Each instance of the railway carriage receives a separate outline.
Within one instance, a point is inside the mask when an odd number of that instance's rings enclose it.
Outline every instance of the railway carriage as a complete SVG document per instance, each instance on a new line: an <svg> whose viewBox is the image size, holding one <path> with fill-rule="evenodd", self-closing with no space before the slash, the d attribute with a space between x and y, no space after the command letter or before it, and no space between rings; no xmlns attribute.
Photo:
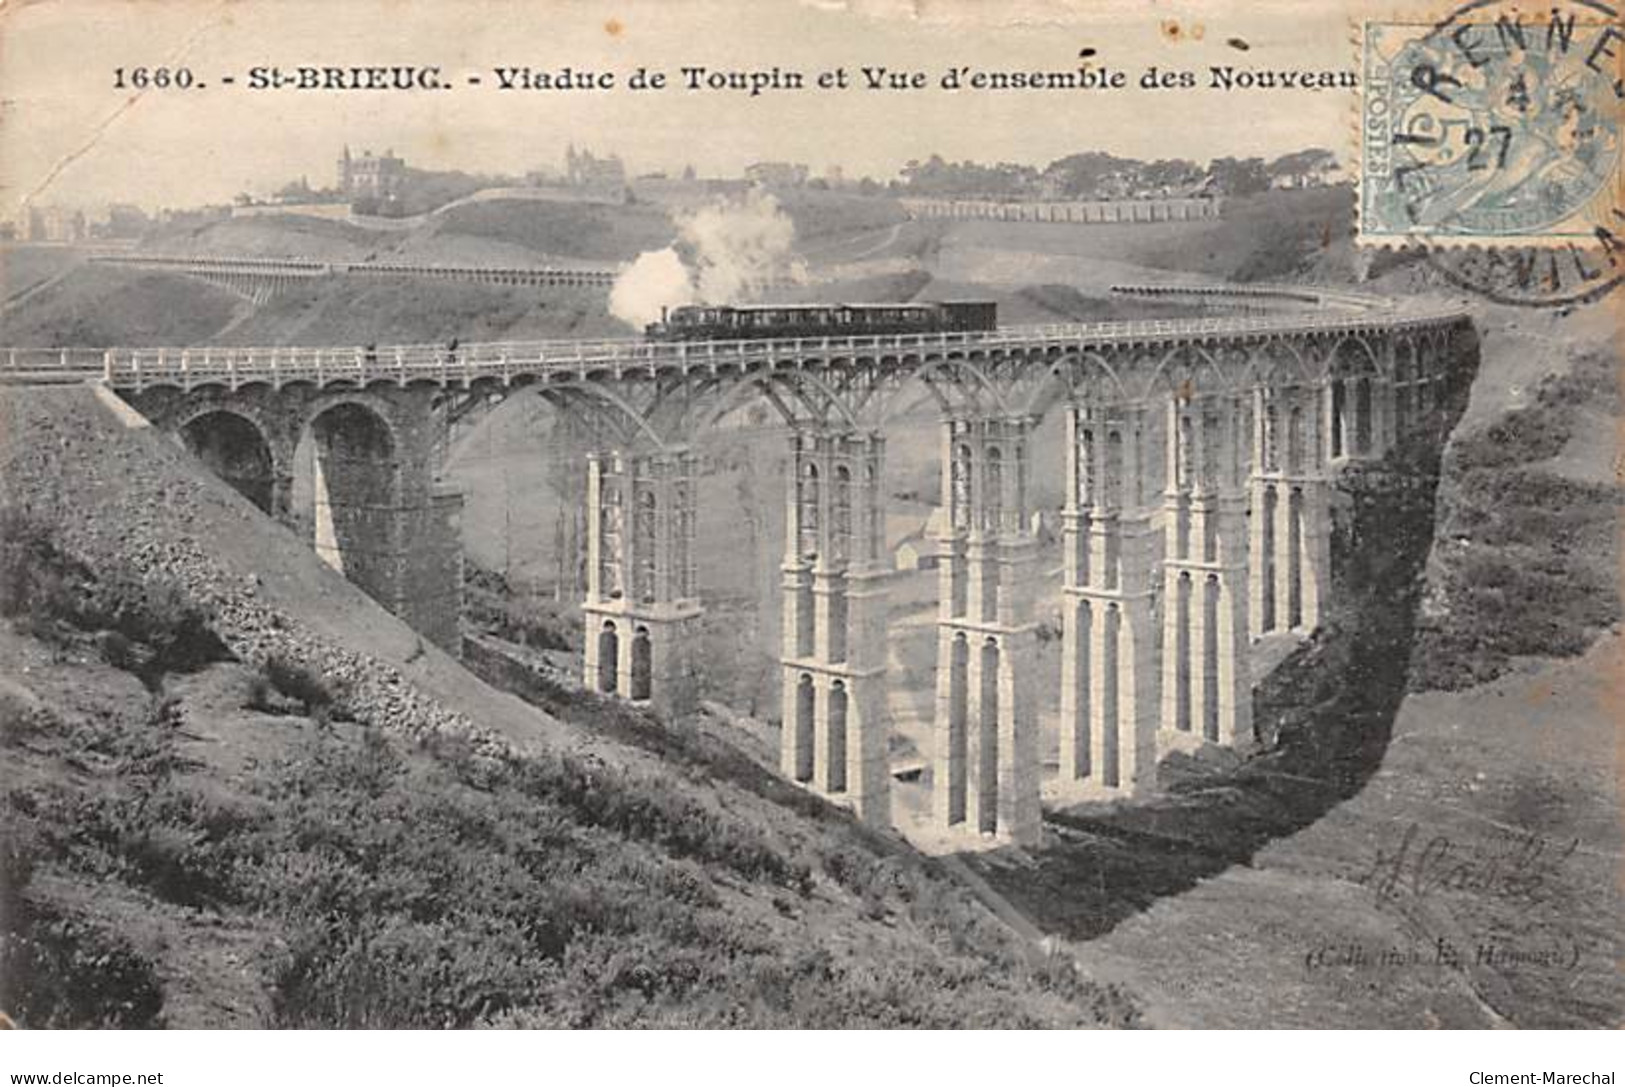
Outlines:
<svg viewBox="0 0 1625 1087"><path fill-rule="evenodd" d="M860 304L775 304L740 306L683 305L663 312L662 320L647 325L645 338L656 341L672 341L783 338L812 338L952 332L990 331L996 327L996 303L988 301L957 301L949 302Z"/></svg>

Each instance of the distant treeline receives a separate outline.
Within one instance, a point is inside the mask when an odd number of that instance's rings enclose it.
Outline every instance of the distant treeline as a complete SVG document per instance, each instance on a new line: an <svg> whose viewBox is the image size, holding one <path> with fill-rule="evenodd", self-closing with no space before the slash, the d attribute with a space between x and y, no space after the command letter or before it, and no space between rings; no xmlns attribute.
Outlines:
<svg viewBox="0 0 1625 1087"><path fill-rule="evenodd" d="M904 166L894 189L913 195L1055 200L1091 200L1180 195L1246 196L1273 188L1326 185L1339 165L1332 151L1312 147L1274 159L1219 157L1204 165L1188 159L1161 159L1149 162L1100 152L1084 152L1059 159L1042 168L1016 163L983 164L969 161L952 163L935 154L924 161L912 160Z"/></svg>

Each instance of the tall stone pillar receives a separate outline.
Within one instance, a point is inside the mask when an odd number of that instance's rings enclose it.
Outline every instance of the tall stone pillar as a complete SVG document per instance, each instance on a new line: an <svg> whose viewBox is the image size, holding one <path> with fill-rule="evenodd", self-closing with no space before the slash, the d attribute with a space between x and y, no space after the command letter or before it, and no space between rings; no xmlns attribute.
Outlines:
<svg viewBox="0 0 1625 1087"><path fill-rule="evenodd" d="M783 724L780 761L784 774L829 797L848 802L863 821L880 827L890 824L888 745L889 721L885 707L887 570L884 557L883 440L879 435L802 430L792 434L787 466L786 556L783 566Z"/></svg>
<svg viewBox="0 0 1625 1087"><path fill-rule="evenodd" d="M1249 581L1249 625L1254 637L1276 630L1277 603L1275 597L1275 504L1278 500L1275 481L1278 475L1282 420L1275 390L1261 385L1252 390L1251 434L1252 438L1247 481L1250 574Z"/></svg>
<svg viewBox="0 0 1625 1087"><path fill-rule="evenodd" d="M1098 461L1104 436L1097 410L1091 406L1069 405L1064 418L1066 440L1065 459L1066 489L1061 517L1062 567L1062 665L1059 731L1059 777L1062 788L1088 778L1091 772L1090 735L1090 648L1094 615L1087 591L1090 581L1091 512L1098 483Z"/></svg>
<svg viewBox="0 0 1625 1087"><path fill-rule="evenodd" d="M1082 404L1068 407L1067 493L1063 522L1063 617L1059 795L1132 795L1154 786L1160 682L1153 594L1157 546L1143 468L1148 436L1144 410L1138 406Z"/></svg>
<svg viewBox="0 0 1625 1087"><path fill-rule="evenodd" d="M1260 577L1272 577L1272 585L1264 586L1271 606L1264 608L1259 629L1263 632L1295 630L1307 632L1318 627L1329 587L1330 565L1329 461L1330 443L1326 436L1331 419L1328 390L1311 386L1287 386L1270 391L1268 402L1278 408L1276 418L1284 424L1284 438L1277 460L1266 459L1265 471L1255 476L1253 510L1265 560L1260 563Z"/></svg>
<svg viewBox="0 0 1625 1087"><path fill-rule="evenodd" d="M1204 601L1204 625L1207 646L1204 667L1205 697L1204 738L1230 747L1249 744L1253 736L1250 653L1251 568L1247 486L1250 443L1245 439L1251 430L1248 417L1250 395L1223 398L1218 407L1220 450L1214 461L1211 479L1214 525L1206 540L1204 562L1209 566Z"/></svg>
<svg viewBox="0 0 1625 1087"><path fill-rule="evenodd" d="M1380 459L1398 443L1398 427L1395 383L1397 348L1395 337L1391 334L1383 338L1382 346L1383 364L1372 378L1371 399L1373 418L1372 426L1373 442L1370 454L1373 459Z"/></svg>
<svg viewBox="0 0 1625 1087"><path fill-rule="evenodd" d="M649 705L663 716L672 717L693 711L698 699L690 654L700 614L693 572L695 457L687 450L637 454L619 450L589 454L587 498L589 503L587 596L583 604L584 622L583 683L591 689Z"/></svg>
<svg viewBox="0 0 1625 1087"><path fill-rule="evenodd" d="M1246 478L1247 447L1258 444L1261 436L1247 425L1249 399L1222 395L1193 399L1170 397L1164 501L1164 576L1161 738L1166 746L1185 749L1205 742L1231 744L1250 738L1249 608L1265 609L1265 600L1254 600L1250 590Z"/></svg>
<svg viewBox="0 0 1625 1087"><path fill-rule="evenodd" d="M1163 523L1164 527L1161 727L1168 742L1195 741L1199 736L1199 666L1202 644L1195 628L1202 612L1200 594L1204 571L1192 547L1200 547L1199 535L1205 524L1207 495L1197 496L1200 468L1200 433L1203 411L1199 403L1172 394L1165 403Z"/></svg>
<svg viewBox="0 0 1625 1087"><path fill-rule="evenodd" d="M1091 519L1090 581L1083 594L1091 609L1089 653L1091 780L1102 791L1127 795L1141 794L1155 786L1156 736L1160 715L1157 649L1160 632L1156 629L1153 590L1157 547L1143 470L1148 436L1144 409L1134 404L1114 408L1104 424L1104 445Z"/></svg>
<svg viewBox="0 0 1625 1087"><path fill-rule="evenodd" d="M314 546L319 557L432 642L452 654L460 654L460 618L462 595L461 491L435 477L434 437L436 432L431 396L423 391L380 391L366 404L346 401L325 406L318 393L311 422L314 453L312 471ZM289 501L273 484L272 506Z"/></svg>
<svg viewBox="0 0 1625 1087"><path fill-rule="evenodd" d="M934 811L939 822L1021 844L1037 843L1040 825L1036 718L1023 672L1034 652L1035 632L1030 618L1035 544L1027 519L1029 419L975 417L946 420L943 431L943 499L948 523L940 542L942 600L939 605L938 719L934 765Z"/></svg>
<svg viewBox="0 0 1625 1087"><path fill-rule="evenodd" d="M975 446L968 422L957 418L944 421L941 430L941 527L936 538L939 578L938 633L938 660L935 711L936 730L933 757L933 818L938 825L949 826L966 821L969 747L969 689L971 641L963 626L968 620L968 585L966 544L974 493Z"/></svg>

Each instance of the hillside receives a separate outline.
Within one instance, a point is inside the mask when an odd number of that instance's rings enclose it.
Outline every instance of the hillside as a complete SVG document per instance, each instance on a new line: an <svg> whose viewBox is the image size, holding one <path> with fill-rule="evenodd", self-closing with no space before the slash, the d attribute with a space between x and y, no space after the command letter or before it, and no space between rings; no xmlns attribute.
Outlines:
<svg viewBox="0 0 1625 1087"><path fill-rule="evenodd" d="M205 342L223 328L247 303L223 289L178 276L103 265L81 265L54 283L46 284L0 316L0 337L7 346L102 348L112 346L153 346L186 345Z"/></svg>
<svg viewBox="0 0 1625 1087"><path fill-rule="evenodd" d="M661 248L670 243L676 231L664 209L644 204L621 205L525 200L495 200L460 205L434 217L402 250L409 254L426 239L454 235L523 248L556 261L618 262L633 259L644 250Z"/></svg>
<svg viewBox="0 0 1625 1087"><path fill-rule="evenodd" d="M143 239L140 250L176 256L224 256L297 259L316 261L351 261L389 252L399 240L402 232L382 232L358 227L345 222L300 215L281 215L273 217L232 218L202 226L161 228Z"/></svg>
<svg viewBox="0 0 1625 1087"><path fill-rule="evenodd" d="M69 272L84 259L83 253L72 247L64 246L5 243L0 245L0 304L9 305L53 280Z"/></svg>
<svg viewBox="0 0 1625 1087"><path fill-rule="evenodd" d="M213 342L237 344L337 344L444 343L455 338L463 341L528 340L568 337L589 338L627 335L627 327L607 314L602 293L589 290L549 290L470 283L398 279L355 278L292 290L261 306Z"/></svg>
<svg viewBox="0 0 1625 1087"><path fill-rule="evenodd" d="M961 891L890 835L876 835L739 758L580 696L553 716L492 690L403 627L157 433L133 425L87 390L0 391L0 422L10 438L0 470L5 521L0 676L3 871L0 1005L26 1026L899 1025L1076 1025L1132 1022L1132 1001L1081 978L1065 959L1041 962Z"/></svg>

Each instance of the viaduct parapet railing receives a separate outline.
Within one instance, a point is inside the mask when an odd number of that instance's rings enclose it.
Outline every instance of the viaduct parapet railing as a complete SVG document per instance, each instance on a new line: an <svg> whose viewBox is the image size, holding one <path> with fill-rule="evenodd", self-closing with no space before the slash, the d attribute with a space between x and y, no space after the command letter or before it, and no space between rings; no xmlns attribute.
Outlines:
<svg viewBox="0 0 1625 1087"><path fill-rule="evenodd" d="M926 198L903 198L899 201L911 219L983 219L1005 221L1084 224L1101 223L1142 223L1215 219L1222 216L1221 200L1211 197L1192 197L1081 201L1007 201L980 199Z"/></svg>
<svg viewBox="0 0 1625 1087"><path fill-rule="evenodd" d="M374 347L220 346L89 349L12 349L0 358L11 374L58 380L102 380L115 387L136 390L162 385L188 389L213 383L235 388L256 382L278 387L300 381L319 385L428 382L465 387L481 381L508 383L521 378L617 379L660 374L855 365L884 360L889 366L918 367L940 357L973 358L989 355L1043 355L1099 349L1234 343L1334 334L1360 335L1436 326L1460 319L1465 310L1452 307L1410 311L1333 312L1260 316L1011 326L988 332L801 339L669 342L623 339L388 345Z"/></svg>
<svg viewBox="0 0 1625 1087"><path fill-rule="evenodd" d="M368 261L350 262L327 262L277 258L161 256L163 255L96 255L91 262L177 273L216 284L261 304L304 281L332 276L425 279L553 289L608 290L619 274L615 270L431 264Z"/></svg>

